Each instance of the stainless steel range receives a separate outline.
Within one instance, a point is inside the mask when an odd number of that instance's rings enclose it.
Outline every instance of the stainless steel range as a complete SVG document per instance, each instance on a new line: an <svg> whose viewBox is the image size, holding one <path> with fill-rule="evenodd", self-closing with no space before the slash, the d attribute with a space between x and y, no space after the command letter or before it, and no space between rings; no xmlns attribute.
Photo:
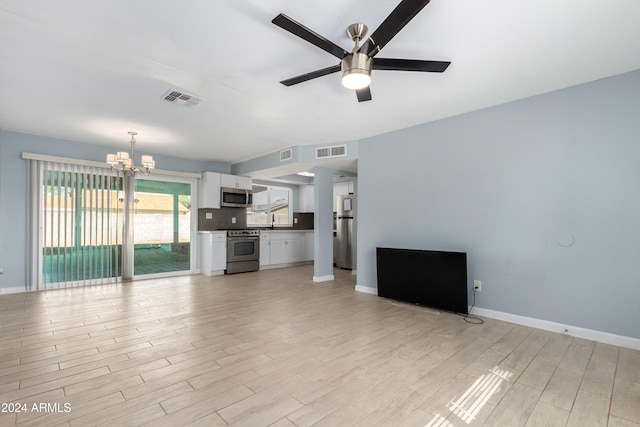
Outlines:
<svg viewBox="0 0 640 427"><path fill-rule="evenodd" d="M230 274L243 272L256 271L259 269L259 261L260 239L258 230L227 230L227 263L225 273Z"/></svg>

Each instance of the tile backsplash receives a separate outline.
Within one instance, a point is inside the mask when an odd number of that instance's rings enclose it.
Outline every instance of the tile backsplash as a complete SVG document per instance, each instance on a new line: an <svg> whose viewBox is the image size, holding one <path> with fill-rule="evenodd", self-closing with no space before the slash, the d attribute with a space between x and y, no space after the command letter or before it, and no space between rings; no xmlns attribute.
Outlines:
<svg viewBox="0 0 640 427"><path fill-rule="evenodd" d="M218 209L212 208L202 208L198 209L198 231L208 231L232 229L247 229L247 219L246 208L233 208L223 207Z"/></svg>
<svg viewBox="0 0 640 427"><path fill-rule="evenodd" d="M314 229L314 213L302 213L294 212L293 215L294 220L293 229L310 230Z"/></svg>
<svg viewBox="0 0 640 427"><path fill-rule="evenodd" d="M202 208L198 209L198 231L209 231L235 229L247 229L247 217L246 208L235 208L223 207L221 208ZM293 212L293 219L294 223L292 227L277 227L280 229L308 230L314 230L314 213L303 213Z"/></svg>

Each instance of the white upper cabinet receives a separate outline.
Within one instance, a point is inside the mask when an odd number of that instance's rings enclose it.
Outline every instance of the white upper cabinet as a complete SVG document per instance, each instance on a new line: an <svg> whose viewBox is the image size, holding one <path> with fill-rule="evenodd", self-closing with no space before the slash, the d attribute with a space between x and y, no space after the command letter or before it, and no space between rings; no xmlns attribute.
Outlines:
<svg viewBox="0 0 640 427"><path fill-rule="evenodd" d="M202 198L201 207L206 208L220 208L220 190L221 174L213 172L202 172L201 188L201 196Z"/></svg>
<svg viewBox="0 0 640 427"><path fill-rule="evenodd" d="M299 185L299 199L298 208L300 212L314 212L314 186L311 184ZM333 212L337 211L336 202L336 196L341 195L354 194L354 181L350 180L351 181L344 181L333 183Z"/></svg>
<svg viewBox="0 0 640 427"><path fill-rule="evenodd" d="M220 191L221 187L234 188L245 190L252 190L252 179L249 177L238 176L218 173L214 172L203 172L201 184L202 186L202 208L220 208Z"/></svg>
<svg viewBox="0 0 640 427"><path fill-rule="evenodd" d="M305 185L300 185L298 195L299 198L298 209L299 212L314 212L314 186L310 184Z"/></svg>
<svg viewBox="0 0 640 427"><path fill-rule="evenodd" d="M349 188L350 190L349 183L352 181L340 181L342 182L338 182L334 183L334 197L340 195L345 195L349 194Z"/></svg>
<svg viewBox="0 0 640 427"><path fill-rule="evenodd" d="M252 190L252 179L249 177L239 176L233 175L221 174L220 179L221 179L220 184L221 187L241 189L248 190Z"/></svg>

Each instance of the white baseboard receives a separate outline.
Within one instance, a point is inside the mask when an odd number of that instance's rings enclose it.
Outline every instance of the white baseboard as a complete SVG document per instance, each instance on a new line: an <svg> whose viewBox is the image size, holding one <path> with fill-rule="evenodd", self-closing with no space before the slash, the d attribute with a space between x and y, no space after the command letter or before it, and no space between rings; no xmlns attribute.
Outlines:
<svg viewBox="0 0 640 427"><path fill-rule="evenodd" d="M377 289L360 285L356 285L355 289L356 291L370 294L377 295Z"/></svg>
<svg viewBox="0 0 640 427"><path fill-rule="evenodd" d="M19 293L28 292L28 290L23 287L9 287L5 288L0 288L0 294L8 294Z"/></svg>
<svg viewBox="0 0 640 427"><path fill-rule="evenodd" d="M544 330L566 334L572 336L591 340L637 350L640 350L640 339L613 334L549 321L492 310L474 307L469 314L487 317Z"/></svg>
<svg viewBox="0 0 640 427"><path fill-rule="evenodd" d="M332 273L331 275L319 276L313 276L313 281L316 282L322 282L334 280L334 276Z"/></svg>

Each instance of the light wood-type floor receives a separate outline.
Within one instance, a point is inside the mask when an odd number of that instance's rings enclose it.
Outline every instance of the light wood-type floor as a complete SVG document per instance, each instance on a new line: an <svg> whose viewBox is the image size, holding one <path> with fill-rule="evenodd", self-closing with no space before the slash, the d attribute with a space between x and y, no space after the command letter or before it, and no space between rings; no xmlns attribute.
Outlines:
<svg viewBox="0 0 640 427"><path fill-rule="evenodd" d="M191 276L111 285L0 296L0 425L219 426L437 426L640 426L640 352L489 319L482 325L467 324L461 316L409 306L354 291L354 279L350 272L335 270L336 281L312 283L313 267L307 266L219 277Z"/></svg>

